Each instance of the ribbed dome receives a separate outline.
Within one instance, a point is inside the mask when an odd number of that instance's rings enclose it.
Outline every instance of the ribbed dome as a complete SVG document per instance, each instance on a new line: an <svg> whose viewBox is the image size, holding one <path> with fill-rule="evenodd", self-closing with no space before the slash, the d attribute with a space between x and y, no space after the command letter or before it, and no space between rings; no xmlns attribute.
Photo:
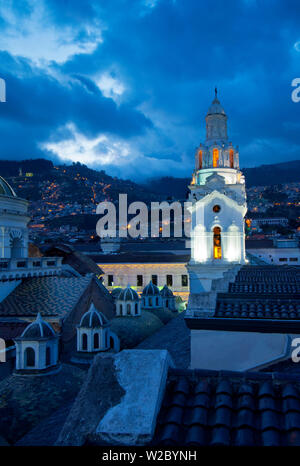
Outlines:
<svg viewBox="0 0 300 466"><path fill-rule="evenodd" d="M166 298L170 298L174 297L172 290L166 285L165 285L160 292L161 296Z"/></svg>
<svg viewBox="0 0 300 466"><path fill-rule="evenodd" d="M150 281L148 285L143 289L142 295L151 296L155 296L160 295L160 293L159 288Z"/></svg>
<svg viewBox="0 0 300 466"><path fill-rule="evenodd" d="M21 338L32 339L48 338L51 337L55 336L55 332L49 324L43 320L39 312L36 319L36 320L26 327L21 336Z"/></svg>
<svg viewBox="0 0 300 466"><path fill-rule="evenodd" d="M129 301L138 301L139 299L139 297L136 291L134 290L128 285L126 288L121 291L117 298L118 300Z"/></svg>
<svg viewBox="0 0 300 466"><path fill-rule="evenodd" d="M114 298L118 298L119 295L122 290L122 288L116 288L112 290L111 293Z"/></svg>
<svg viewBox="0 0 300 466"><path fill-rule="evenodd" d="M90 328L96 328L103 327L107 325L108 325L108 321L104 315L96 309L93 303L92 303L89 309L89 311L85 313L82 317L80 322L79 327Z"/></svg>
<svg viewBox="0 0 300 466"><path fill-rule="evenodd" d="M8 184L4 178L0 176L0 195L2 195L12 197L17 197L16 193L14 191L10 185Z"/></svg>

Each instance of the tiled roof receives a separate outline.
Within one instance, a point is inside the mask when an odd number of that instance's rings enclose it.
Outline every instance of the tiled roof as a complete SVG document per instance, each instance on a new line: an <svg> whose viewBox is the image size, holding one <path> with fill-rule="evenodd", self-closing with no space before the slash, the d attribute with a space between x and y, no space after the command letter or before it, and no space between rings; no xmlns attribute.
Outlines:
<svg viewBox="0 0 300 466"><path fill-rule="evenodd" d="M230 284L228 293L218 293L215 317L222 318L255 319L275 319L296 320L300 319L300 267L268 266L244 266L238 273L234 283Z"/></svg>
<svg viewBox="0 0 300 466"><path fill-rule="evenodd" d="M211 445L242 445L273 446L300 445L300 383L299 376L288 376L287 374L243 373L196 370L183 371L171 369L169 375L164 399L158 419L154 444L171 446L176 445L184 446Z"/></svg>
<svg viewBox="0 0 300 466"><path fill-rule="evenodd" d="M23 282L14 289L7 298L0 303L0 317L13 316L36 316L39 311L44 316L56 316L63 317L71 311L80 298L92 279L92 275L88 275L81 277L73 277L69 278L61 277L37 277L24 279Z"/></svg>

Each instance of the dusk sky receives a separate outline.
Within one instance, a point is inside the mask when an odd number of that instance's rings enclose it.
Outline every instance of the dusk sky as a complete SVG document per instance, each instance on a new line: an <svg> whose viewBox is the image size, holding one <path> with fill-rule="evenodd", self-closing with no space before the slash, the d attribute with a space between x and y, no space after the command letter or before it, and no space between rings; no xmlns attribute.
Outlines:
<svg viewBox="0 0 300 466"><path fill-rule="evenodd" d="M0 104L0 158L12 160L45 157L59 163L79 161L93 168L104 169L108 174L137 181L156 175L190 176L194 166L194 149L205 137L205 115L214 95L215 85L219 90L219 98L228 116L229 138L235 145L239 145L241 168L300 159L300 104L292 101L292 80L300 76L300 2L296 0L203 0L0 0L0 77L6 80L8 102Z"/></svg>

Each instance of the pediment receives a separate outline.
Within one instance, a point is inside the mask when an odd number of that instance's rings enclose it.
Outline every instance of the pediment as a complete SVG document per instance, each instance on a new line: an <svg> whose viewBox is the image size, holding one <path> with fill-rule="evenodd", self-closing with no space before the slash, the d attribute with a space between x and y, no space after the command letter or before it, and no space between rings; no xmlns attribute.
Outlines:
<svg viewBox="0 0 300 466"><path fill-rule="evenodd" d="M206 180L206 187L213 189L218 189L223 187L224 185L225 187L225 178L222 176L216 173L211 174Z"/></svg>

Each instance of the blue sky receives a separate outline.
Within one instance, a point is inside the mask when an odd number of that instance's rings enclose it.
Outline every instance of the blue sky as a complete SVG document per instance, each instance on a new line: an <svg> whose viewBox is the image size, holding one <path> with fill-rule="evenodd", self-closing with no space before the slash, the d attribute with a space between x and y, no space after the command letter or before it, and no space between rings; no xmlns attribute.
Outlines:
<svg viewBox="0 0 300 466"><path fill-rule="evenodd" d="M205 137L205 115L217 84L220 99L229 117L229 138L240 150L240 163L242 167L300 159L300 103L293 103L291 81L300 75L300 1L291 0L127 0L0 0L0 77L5 79L7 87L7 103L0 103L0 158L12 160L41 157L51 158L55 163L78 161L116 176L138 180L161 175L189 176L193 169L195 148Z"/></svg>

